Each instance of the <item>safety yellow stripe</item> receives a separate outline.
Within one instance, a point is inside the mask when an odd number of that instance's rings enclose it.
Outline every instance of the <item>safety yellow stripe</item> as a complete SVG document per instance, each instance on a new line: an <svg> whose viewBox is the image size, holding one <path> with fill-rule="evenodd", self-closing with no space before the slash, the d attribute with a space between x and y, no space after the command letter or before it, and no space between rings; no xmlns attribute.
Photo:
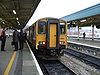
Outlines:
<svg viewBox="0 0 100 75"><path fill-rule="evenodd" d="M10 61L4 73L4 75L8 75L9 72L11 68L16 55L16 52L14 52Z"/></svg>

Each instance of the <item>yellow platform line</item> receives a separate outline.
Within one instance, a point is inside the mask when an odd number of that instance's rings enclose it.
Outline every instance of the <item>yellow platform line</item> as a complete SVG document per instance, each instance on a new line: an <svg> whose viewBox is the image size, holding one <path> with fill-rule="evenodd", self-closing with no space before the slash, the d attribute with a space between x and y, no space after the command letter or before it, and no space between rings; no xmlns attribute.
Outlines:
<svg viewBox="0 0 100 75"><path fill-rule="evenodd" d="M4 75L8 75L9 72L11 68L16 55L16 52L14 52L10 61L4 73Z"/></svg>

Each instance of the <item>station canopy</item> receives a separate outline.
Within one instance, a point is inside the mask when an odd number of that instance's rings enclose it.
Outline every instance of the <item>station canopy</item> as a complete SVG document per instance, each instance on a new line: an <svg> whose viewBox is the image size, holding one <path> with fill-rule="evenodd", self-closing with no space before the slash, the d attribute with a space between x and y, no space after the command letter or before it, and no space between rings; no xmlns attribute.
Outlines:
<svg viewBox="0 0 100 75"><path fill-rule="evenodd" d="M61 19L68 21L70 23L74 23L75 24L76 23L77 25L77 22L80 22L80 26L88 26L92 24L93 25L100 25L100 3L95 5L80 11L74 13L63 17Z"/></svg>
<svg viewBox="0 0 100 75"><path fill-rule="evenodd" d="M1 26L5 27L3 26L9 27L24 28L24 27L32 15L36 9L38 5L40 2L40 0L0 0L0 26Z"/></svg>

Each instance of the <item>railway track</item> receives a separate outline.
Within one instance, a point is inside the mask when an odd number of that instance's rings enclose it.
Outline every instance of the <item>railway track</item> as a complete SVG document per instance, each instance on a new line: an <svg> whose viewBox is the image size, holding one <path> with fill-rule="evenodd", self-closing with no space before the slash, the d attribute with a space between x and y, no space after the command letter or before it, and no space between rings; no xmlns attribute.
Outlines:
<svg viewBox="0 0 100 75"><path fill-rule="evenodd" d="M44 73L44 75L77 75L75 73L70 70L70 69L65 66L58 60L43 60L39 62L43 64L39 66L41 66Z"/></svg>
<svg viewBox="0 0 100 75"><path fill-rule="evenodd" d="M68 48L81 52L95 57L98 58L100 58L100 48L98 47L87 45L73 42L68 42Z"/></svg>
<svg viewBox="0 0 100 75"><path fill-rule="evenodd" d="M89 65L95 67L95 68L100 70L100 59L92 56L90 56L86 54L70 49L66 49L68 50L64 50L65 54L68 54L76 58Z"/></svg>

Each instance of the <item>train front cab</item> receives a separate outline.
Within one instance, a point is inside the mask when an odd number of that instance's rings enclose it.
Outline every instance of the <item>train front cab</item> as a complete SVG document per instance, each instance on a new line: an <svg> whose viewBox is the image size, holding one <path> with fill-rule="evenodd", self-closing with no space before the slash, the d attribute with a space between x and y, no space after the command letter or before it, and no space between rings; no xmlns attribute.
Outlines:
<svg viewBox="0 0 100 75"><path fill-rule="evenodd" d="M53 20L49 20L45 19L44 21L43 19L38 21L36 26L37 28L35 29L37 29L36 33L37 31L36 36L36 47L40 52L40 49L43 54L53 55L51 56L57 55L58 56L62 54L63 54L63 53L62 49L66 48L67 41L66 43L67 40L66 35L66 22L65 21Z"/></svg>

